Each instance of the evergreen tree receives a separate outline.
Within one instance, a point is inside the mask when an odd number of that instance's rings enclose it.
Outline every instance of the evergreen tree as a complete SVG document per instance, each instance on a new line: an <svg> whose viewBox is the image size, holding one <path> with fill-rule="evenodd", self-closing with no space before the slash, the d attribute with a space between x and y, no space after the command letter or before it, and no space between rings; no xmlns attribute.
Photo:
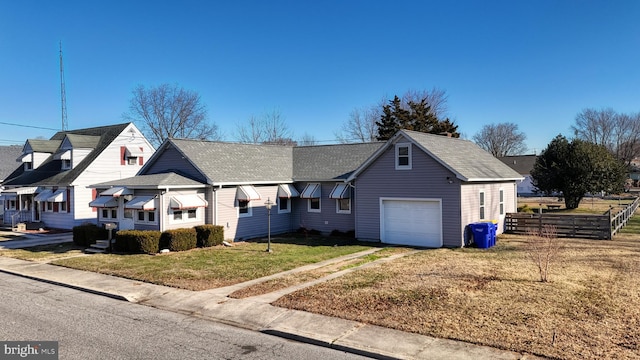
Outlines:
<svg viewBox="0 0 640 360"><path fill-rule="evenodd" d="M603 191L611 193L615 193L623 189L626 171L622 163L613 156L604 146L595 144L578 139L574 139L570 143L563 135L557 135L537 159L531 174L535 186L540 190L546 193L561 192L564 197L566 209L576 209L586 193L597 193Z"/></svg>
<svg viewBox="0 0 640 360"><path fill-rule="evenodd" d="M458 126L454 124L448 118L444 120L439 120L432 110L425 98L418 102L408 101L408 109L402 106L402 100L397 96L386 105L384 105L382 114L380 120L375 123L378 128L377 140L386 140L392 137L398 131L402 129L438 134L447 132L452 134L453 137L459 137L457 130Z"/></svg>

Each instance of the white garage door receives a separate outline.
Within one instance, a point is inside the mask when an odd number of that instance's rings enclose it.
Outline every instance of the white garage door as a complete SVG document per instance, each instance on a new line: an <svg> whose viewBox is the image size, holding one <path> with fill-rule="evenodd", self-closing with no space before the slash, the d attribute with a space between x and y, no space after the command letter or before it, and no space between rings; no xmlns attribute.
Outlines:
<svg viewBox="0 0 640 360"><path fill-rule="evenodd" d="M441 204L440 200L431 200L381 199L381 240L383 243L426 247L442 247L442 227Z"/></svg>

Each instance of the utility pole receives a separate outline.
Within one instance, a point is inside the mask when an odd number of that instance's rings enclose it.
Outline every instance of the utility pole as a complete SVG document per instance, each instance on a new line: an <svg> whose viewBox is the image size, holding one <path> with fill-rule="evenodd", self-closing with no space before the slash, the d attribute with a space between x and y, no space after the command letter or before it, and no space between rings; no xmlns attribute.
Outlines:
<svg viewBox="0 0 640 360"><path fill-rule="evenodd" d="M66 98L64 75L63 58L61 40L60 42L60 68L61 90L61 111L62 131L66 131L68 127L67 119Z"/></svg>

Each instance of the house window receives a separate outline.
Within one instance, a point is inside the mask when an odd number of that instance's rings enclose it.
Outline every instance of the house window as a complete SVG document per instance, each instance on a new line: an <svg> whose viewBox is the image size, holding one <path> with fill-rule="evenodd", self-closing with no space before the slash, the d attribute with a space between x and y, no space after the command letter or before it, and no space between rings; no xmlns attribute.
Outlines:
<svg viewBox="0 0 640 360"><path fill-rule="evenodd" d="M248 217L252 216L252 208L249 200L238 200L238 217Z"/></svg>
<svg viewBox="0 0 640 360"><path fill-rule="evenodd" d="M190 219L196 219L197 217L197 210L195 209L189 209L187 212L187 218Z"/></svg>
<svg viewBox="0 0 640 360"><path fill-rule="evenodd" d="M24 169L25 171L29 171L33 169L33 163L31 162L25 162L24 165Z"/></svg>
<svg viewBox="0 0 640 360"><path fill-rule="evenodd" d="M54 204L54 203L49 201L47 202L46 203L46 211L49 212L53 212Z"/></svg>
<svg viewBox="0 0 640 360"><path fill-rule="evenodd" d="M137 157L128 157L127 160L128 165L137 165Z"/></svg>
<svg viewBox="0 0 640 360"><path fill-rule="evenodd" d="M479 196L479 210L480 220L484 220L485 218L485 193L484 191L480 191Z"/></svg>
<svg viewBox="0 0 640 360"><path fill-rule="evenodd" d="M173 220L182 220L183 218L183 212L180 210L174 210L173 213Z"/></svg>
<svg viewBox="0 0 640 360"><path fill-rule="evenodd" d="M59 211L62 212L67 212L67 206L66 202L60 202L59 205L60 203L59 207L60 207Z"/></svg>
<svg viewBox="0 0 640 360"><path fill-rule="evenodd" d="M9 209L11 210L15 210L16 208L16 200L9 200Z"/></svg>
<svg viewBox="0 0 640 360"><path fill-rule="evenodd" d="M346 198L342 199L336 199L337 213L351 214L351 199L349 198Z"/></svg>
<svg viewBox="0 0 640 360"><path fill-rule="evenodd" d="M400 143L395 145L395 170L410 170L412 167L411 144L407 143Z"/></svg>
<svg viewBox="0 0 640 360"><path fill-rule="evenodd" d="M117 209L111 209L111 218L116 219L117 217Z"/></svg>
<svg viewBox="0 0 640 360"><path fill-rule="evenodd" d="M504 215L504 193L503 189L500 189L499 192L499 213L500 215Z"/></svg>
<svg viewBox="0 0 640 360"><path fill-rule="evenodd" d="M278 199L278 213L289 213L291 210L291 199L282 197Z"/></svg>
<svg viewBox="0 0 640 360"><path fill-rule="evenodd" d="M308 212L321 212L321 207L320 198L312 198L308 199Z"/></svg>
<svg viewBox="0 0 640 360"><path fill-rule="evenodd" d="M131 219L133 219L133 210L129 209L125 209L124 212L124 218Z"/></svg>
<svg viewBox="0 0 640 360"><path fill-rule="evenodd" d="M64 159L66 160L62 160L62 169L65 170L71 169L71 160L69 159Z"/></svg>
<svg viewBox="0 0 640 360"><path fill-rule="evenodd" d="M107 219L109 218L109 210L107 209L102 209L102 210L101 214L102 218Z"/></svg>
<svg viewBox="0 0 640 360"><path fill-rule="evenodd" d="M155 223L155 212L156 211L153 210L149 211L137 211L137 222L150 223Z"/></svg>

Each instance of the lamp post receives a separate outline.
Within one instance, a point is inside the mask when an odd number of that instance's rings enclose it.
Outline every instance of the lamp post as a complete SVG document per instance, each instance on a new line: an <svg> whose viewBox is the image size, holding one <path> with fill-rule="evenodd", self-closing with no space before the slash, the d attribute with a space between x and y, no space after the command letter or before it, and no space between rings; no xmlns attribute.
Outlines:
<svg viewBox="0 0 640 360"><path fill-rule="evenodd" d="M269 197L265 203L264 203L268 212L268 246L266 250L266 252L267 252L271 253L272 251L270 247L270 221L271 209L274 204L270 199Z"/></svg>

